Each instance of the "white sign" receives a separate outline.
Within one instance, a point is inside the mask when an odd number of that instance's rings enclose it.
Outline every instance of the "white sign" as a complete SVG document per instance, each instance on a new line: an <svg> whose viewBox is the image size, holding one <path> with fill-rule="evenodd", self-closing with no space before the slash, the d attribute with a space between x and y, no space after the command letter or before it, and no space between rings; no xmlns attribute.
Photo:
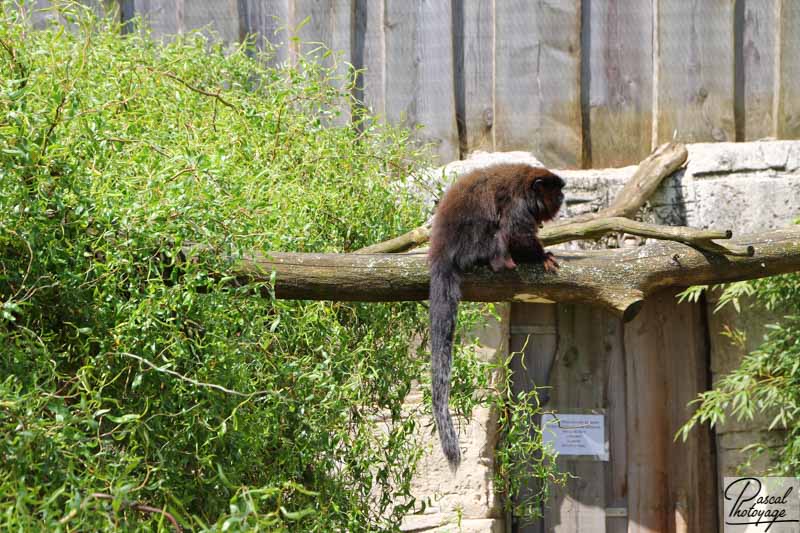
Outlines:
<svg viewBox="0 0 800 533"><path fill-rule="evenodd" d="M608 448L605 436L605 426L604 415L598 414L576 414L556 413L556 414L542 414L542 426L543 440L545 444L550 444L555 451L561 456L593 456L598 460L605 461L609 460Z"/></svg>

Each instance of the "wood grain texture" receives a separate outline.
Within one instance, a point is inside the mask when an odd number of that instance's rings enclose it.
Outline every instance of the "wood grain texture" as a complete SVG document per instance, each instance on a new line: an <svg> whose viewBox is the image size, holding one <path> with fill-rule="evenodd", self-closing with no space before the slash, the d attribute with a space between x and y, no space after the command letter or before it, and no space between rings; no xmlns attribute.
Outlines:
<svg viewBox="0 0 800 533"><path fill-rule="evenodd" d="M738 0L736 4L736 64L735 68L737 141L752 141L775 135L773 117L776 93L775 89L777 38L780 34L777 17L780 0Z"/></svg>
<svg viewBox="0 0 800 533"><path fill-rule="evenodd" d="M495 140L497 150L531 150L546 166L554 168L579 168L582 164L582 139L580 93L580 41L581 3L577 0L544 0L533 2L526 0L507 0L495 3Z"/></svg>
<svg viewBox="0 0 800 533"><path fill-rule="evenodd" d="M455 100L453 76L452 12L450 0L410 2L403 0L385 0L384 36L385 52L385 75L384 82L386 119L393 123L404 123L413 128L419 126L424 128L416 134L418 138L432 145L434 154L440 164L459 158L459 147L455 111Z"/></svg>
<svg viewBox="0 0 800 533"><path fill-rule="evenodd" d="M588 123L584 125L587 160L587 166L598 168L623 166L636 163L651 151L652 116L653 50L652 42L653 20L652 3L635 0L602 1L598 0L584 0L584 10L588 10L588 24L581 29L588 49L584 49L584 75L581 80L584 92L588 91Z"/></svg>
<svg viewBox="0 0 800 533"><path fill-rule="evenodd" d="M453 1L453 33L455 65L455 99L460 145L462 155L478 150L494 151L494 116L493 93L494 65L493 45L494 35L494 13L492 0Z"/></svg>
<svg viewBox="0 0 800 533"><path fill-rule="evenodd" d="M780 30L779 53L779 80L777 114L776 112L777 124L776 132L779 139L795 139L800 138L800 33L798 29L800 22L800 3L795 0L781 0L778 22Z"/></svg>
<svg viewBox="0 0 800 533"><path fill-rule="evenodd" d="M624 334L628 403L627 423L628 427L627 451L628 457L628 507L629 533L661 533L669 530L669 477L668 450L672 437L668 432L668 410L669 400L665 384L666 366L659 336L665 319L662 308L658 304L646 306L636 319L625 327Z"/></svg>
<svg viewBox="0 0 800 533"><path fill-rule="evenodd" d="M183 0L134 0L134 10L136 14L141 16L149 26L152 32L152 36L156 38L163 38L183 31L182 20Z"/></svg>
<svg viewBox="0 0 800 533"><path fill-rule="evenodd" d="M717 506L715 444L708 426L696 427L685 441L672 438L696 409L696 405L688 406L700 393L711 389L708 352L707 325L704 315L704 304L678 304L673 291L666 291L647 301L661 308L664 320L660 329L662 344L660 354L665 364L665 383L669 400L667 415L668 420L667 433L669 438L668 465L682 465L682 468L670 468L669 484L672 508L669 516L669 531L717 531Z"/></svg>
<svg viewBox="0 0 800 533"><path fill-rule="evenodd" d="M244 30L246 34L251 34L255 36L255 43L258 48L263 49L268 46L274 48L275 55L270 63L277 64L286 61L288 57L288 40L290 23L289 16L289 0L242 0L243 8Z"/></svg>
<svg viewBox="0 0 800 533"><path fill-rule="evenodd" d="M384 21L385 9L384 0L354 0L355 4L354 23L355 24L351 55L354 66L361 71L357 80L355 96L374 115L385 117L386 112L385 99L385 44Z"/></svg>
<svg viewBox="0 0 800 533"><path fill-rule="evenodd" d="M606 320L619 321L599 308L588 306L558 305L558 352L549 384L552 388L550 400L545 407L557 411L579 409L605 409L608 404L608 374L611 351L603 348L607 327ZM609 463L597 460L589 460L560 457L556 460L560 470L572 473L577 477L569 479L565 487L555 487L552 499L545 508L545 530L559 533L606 532L605 510L607 497L606 492ZM617 350L616 356L622 356L622 350Z"/></svg>
<svg viewBox="0 0 800 533"><path fill-rule="evenodd" d="M512 382L512 391L515 395L520 392L529 392L536 387L546 387L549 382L559 345L557 325L558 306L547 304L537 304L515 303L511 305L509 351L518 354L511 360L510 369L513 375ZM517 533L545 533L545 520L541 519L531 523L515 525ZM541 481L533 478L530 481L531 485L522 490L521 498L524 498L535 491ZM541 388L538 392L540 401L546 404L549 400L552 390L548 388ZM534 423L539 424L541 420L537 417Z"/></svg>
<svg viewBox="0 0 800 533"><path fill-rule="evenodd" d="M314 58L322 64L333 69L333 74L339 79L334 83L341 88L349 87L349 81L351 57L351 42L354 14L354 0L291 0L290 11L293 27L297 28L297 40L293 41L290 48L296 53L301 52ZM350 121L350 107L346 101L336 109L340 114L335 117L334 123L340 125Z"/></svg>
<svg viewBox="0 0 800 533"><path fill-rule="evenodd" d="M607 366L605 388L605 403L609 444L609 461L605 466L605 508L628 509L627 441L628 437L627 416L627 402L629 401L626 384L626 356L624 348L624 325L618 318L601 309L593 308L593 314L602 324L601 335L596 341L595 347L598 351L602 350ZM626 533L628 529L628 516L606 516L606 529L607 533Z"/></svg>
<svg viewBox="0 0 800 533"><path fill-rule="evenodd" d="M673 291L663 291L649 298L641 314L625 327L625 342L628 365L629 425L629 531L717 531L717 501L714 444L707 427L691 434L686 442L673 440L676 432L690 417L692 408L686 405L709 387L706 330L701 304L678 304Z"/></svg>
<svg viewBox="0 0 800 533"><path fill-rule="evenodd" d="M204 30L210 29L226 42L238 42L242 36L240 25L238 0L218 0L211 2L184 0L182 27L183 31L203 29L205 34L210 34Z"/></svg>
<svg viewBox="0 0 800 533"><path fill-rule="evenodd" d="M735 141L734 100L734 2L727 0L658 0L657 31L658 38L657 77L657 144L674 139L682 142Z"/></svg>

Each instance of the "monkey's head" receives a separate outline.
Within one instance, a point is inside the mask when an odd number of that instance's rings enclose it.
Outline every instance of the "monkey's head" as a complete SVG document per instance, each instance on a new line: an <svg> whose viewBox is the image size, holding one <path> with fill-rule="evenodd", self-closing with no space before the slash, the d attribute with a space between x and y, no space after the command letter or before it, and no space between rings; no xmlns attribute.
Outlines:
<svg viewBox="0 0 800 533"><path fill-rule="evenodd" d="M563 188L565 184L564 180L558 176L545 169L539 168L535 168L529 177L528 188L528 201L530 208L538 222L542 223L550 220L554 218L562 205L564 199Z"/></svg>

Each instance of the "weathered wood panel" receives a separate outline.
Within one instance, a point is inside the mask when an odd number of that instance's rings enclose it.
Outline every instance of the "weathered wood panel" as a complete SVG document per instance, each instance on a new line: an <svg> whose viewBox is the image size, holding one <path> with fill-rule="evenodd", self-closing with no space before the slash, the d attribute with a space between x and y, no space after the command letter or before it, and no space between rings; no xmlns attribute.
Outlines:
<svg viewBox="0 0 800 533"><path fill-rule="evenodd" d="M213 2L201 2L194 0L183 0L183 11L182 30L186 31L209 28L219 36L224 42L238 42L243 35L240 27L239 8L237 0L217 0Z"/></svg>
<svg viewBox="0 0 800 533"><path fill-rule="evenodd" d="M665 384L665 363L660 344L659 333L664 321L663 310L651 301L647 301L638 317L625 326L624 333L628 403L628 440L627 444L628 464L628 516L630 533L661 533L667 530L669 508L668 487L668 449L671 437L668 433L667 413L668 401Z"/></svg>
<svg viewBox="0 0 800 533"><path fill-rule="evenodd" d="M384 0L354 0L355 4L354 23L355 24L351 55L354 66L362 71L357 79L355 97L360 101L375 115L384 116L386 112L385 101L385 71L384 15L385 11Z"/></svg>
<svg viewBox="0 0 800 533"><path fill-rule="evenodd" d="M667 395L669 399L667 435L669 440L670 489L672 501L672 511L670 515L670 531L717 531L717 520L716 463L714 457L714 442L707 426L696 427L685 442L671 438L689 418L696 407L687 405L698 397L699 393L710 389L709 348L707 338L707 322L704 317L703 304L678 304L673 292L667 292L657 297L654 302L664 310L664 320L661 330L664 342L661 357L665 360Z"/></svg>
<svg viewBox="0 0 800 533"><path fill-rule="evenodd" d="M625 344L627 365L628 429L629 532L693 531L717 531L717 519L713 444L708 429L698 429L685 443L673 441L674 434L690 415L687 403L696 398L698 393L707 390L708 354L704 330L706 326L700 305L678 304L672 292L668 291L649 298L637 318L625 326Z"/></svg>
<svg viewBox="0 0 800 533"><path fill-rule="evenodd" d="M509 352L519 354L512 359L510 369L513 374L512 392L516 394L521 391L529 392L536 387L547 387L558 348L557 323L557 306L549 304L531 304L511 303ZM545 533L545 520L539 520L533 523L517 524L514 530L518 533ZM552 391L548 388L542 388L538 392L541 403L548 403ZM540 482L537 480L531 480L534 485ZM536 424L541 423L537 418Z"/></svg>
<svg viewBox="0 0 800 533"><path fill-rule="evenodd" d="M800 3L795 0L781 0L778 22L780 39L778 103L776 117L777 123L776 131L778 138L794 139L800 137L800 33L798 29L800 22Z"/></svg>
<svg viewBox="0 0 800 533"><path fill-rule="evenodd" d="M674 138L682 141L753 140L769 136L800 139L800 34L794 30L800 22L800 3L790 0L536 0L455 0L411 2L400 0L80 0L97 8L112 4L121 10L123 21L138 13L146 17L156 39L209 25L228 42L255 33L257 45L278 44L273 64L289 59L290 35L296 33L301 41L321 42L339 54L339 73L344 73L346 60L363 70L353 94L375 113L391 122L423 127L416 136L432 143L441 162L451 161L473 150L528 150L550 167L619 166L638 162L652 146ZM54 11L37 10L33 17L37 28L60 18ZM50 7L50 0L27 0L20 6L27 10Z"/></svg>
<svg viewBox="0 0 800 533"><path fill-rule="evenodd" d="M774 135L774 118L776 67L776 58L777 12L781 0L738 0L736 4L735 20L736 58L735 74L736 92L736 140L742 141L756 140Z"/></svg>
<svg viewBox="0 0 800 533"><path fill-rule="evenodd" d="M433 2L408 2L404 0L385 0L384 30L385 58L385 106L386 118L393 123L405 123L411 127L424 126L418 136L425 141L431 143L440 162L450 161L459 157L454 95L451 5L449 0Z"/></svg>
<svg viewBox="0 0 800 533"><path fill-rule="evenodd" d="M529 390L533 385L551 387L540 390L539 395L546 409L560 410L581 409L604 409L606 414L610 454L608 462L563 457L558 459L559 468L577 475L564 487L556 490L544 509L544 518L536 523L519 527L519 533L551 531L563 533L609 531L622 532L627 531L627 520L624 514L627 503L625 374L622 323L603 309L588 306L532 304L512 304L510 350L519 352L524 350L524 360L513 359L514 391ZM622 509L621 516L606 516L606 508Z"/></svg>
<svg viewBox="0 0 800 533"><path fill-rule="evenodd" d="M601 323L600 337L595 340L596 349L603 354L607 368L604 397L606 412L609 443L609 461L605 467L605 503L606 509L625 510L625 515L611 513L606 515L606 532L611 533L625 533L628 529L627 507L628 503L627 442L628 436L627 419L626 358L624 347L623 324L618 318L601 309L593 308L592 313Z"/></svg>
<svg viewBox="0 0 800 533"><path fill-rule="evenodd" d="M477 150L492 151L494 147L494 112L493 99L494 59L493 55L494 33L494 21L493 0L472 0L467 2L459 1L453 2L453 31L455 66L455 101L461 151L462 155Z"/></svg>
<svg viewBox="0 0 800 533"><path fill-rule="evenodd" d="M346 73L346 67L345 62L350 62L351 40L351 32L353 25L353 0L291 0L289 8L292 27L296 28L296 35L299 40L292 43L296 51L302 45L302 51L307 53L318 48L322 45L335 53L327 56L323 61L329 65L335 64L339 73ZM322 59L323 51L319 51L317 57Z"/></svg>
<svg viewBox="0 0 800 533"><path fill-rule="evenodd" d="M235 42L241 39L244 33L241 23L239 5L238 0L221 0L217 2L200 2L189 0L133 0L133 13L142 16L150 26L154 37L160 38L192 30L209 28L223 40L227 42ZM130 11L129 4L125 10Z"/></svg>
<svg viewBox="0 0 800 533"><path fill-rule="evenodd" d="M297 31L297 40L292 41L291 47L295 53L299 51L305 54L312 54L318 61L326 66L334 68L334 75L340 78L339 86L349 85L348 76L351 70L347 63L351 63L351 32L353 28L354 8L353 0L292 0L290 4L290 18ZM346 103L338 109L341 114L334 119L335 124L342 124L350 121L350 108Z"/></svg>
<svg viewBox="0 0 800 533"><path fill-rule="evenodd" d="M243 20L245 34L254 34L256 46L263 50L268 42L274 49L275 54L273 64L281 63L287 60L290 23L289 16L289 0L243 0L240 5L243 12L241 16Z"/></svg>
<svg viewBox="0 0 800 533"><path fill-rule="evenodd" d="M657 63L657 145L674 138L682 142L735 141L734 100L734 48L733 44L734 2L727 0L658 0L656 30L658 40Z"/></svg>
<svg viewBox="0 0 800 533"><path fill-rule="evenodd" d="M575 409L606 409L609 405L609 393L613 386L624 390L625 383L611 383L609 372L612 362L620 363L623 358L621 338L621 323L602 309L589 306L558 305L558 352L551 379L552 397L546 407L555 411ZM569 480L566 486L555 490L553 500L545 511L546 530L562 533L603 532L607 531L605 511L610 495L605 491L613 485L608 478L612 468L611 461L623 460L617 467L624 469L624 453L622 457L609 458L609 462L561 457L557 461L560 469L572 473L577 477ZM614 424L616 444L625 437L625 412L623 403L620 408L606 413L608 423L613 415L616 419ZM624 497L617 506L626 507Z"/></svg>
<svg viewBox="0 0 800 533"><path fill-rule="evenodd" d="M183 24L183 18L184 0L134 0L134 10L136 14L141 16L149 26L152 32L152 36L156 38L163 38L184 31Z"/></svg>
<svg viewBox="0 0 800 533"><path fill-rule="evenodd" d="M543 0L535 3L525 0L507 0L495 3L495 141L497 150L530 150L546 165L558 168L579 168L582 164L582 139L580 93L580 43L581 3L577 0Z"/></svg>
<svg viewBox="0 0 800 533"><path fill-rule="evenodd" d="M584 116L588 115L588 124L584 124L587 166L598 168L624 166L643 159L651 152L652 139L653 48L652 44L653 16L652 3L632 0L595 1L584 3L584 10L588 10L588 25L583 25L584 42L588 42L588 49L584 49L584 75L581 81L584 93L588 92L588 110L584 109Z"/></svg>

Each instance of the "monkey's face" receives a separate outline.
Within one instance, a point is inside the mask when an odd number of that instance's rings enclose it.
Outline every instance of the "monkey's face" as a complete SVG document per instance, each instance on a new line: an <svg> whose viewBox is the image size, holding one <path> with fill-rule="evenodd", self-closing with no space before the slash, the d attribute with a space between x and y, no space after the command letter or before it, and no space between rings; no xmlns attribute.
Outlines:
<svg viewBox="0 0 800 533"><path fill-rule="evenodd" d="M564 200L563 188L565 185L564 179L554 174L550 173L549 174L535 178L532 185L534 195L537 209L537 221L544 222L553 219L559 210Z"/></svg>

